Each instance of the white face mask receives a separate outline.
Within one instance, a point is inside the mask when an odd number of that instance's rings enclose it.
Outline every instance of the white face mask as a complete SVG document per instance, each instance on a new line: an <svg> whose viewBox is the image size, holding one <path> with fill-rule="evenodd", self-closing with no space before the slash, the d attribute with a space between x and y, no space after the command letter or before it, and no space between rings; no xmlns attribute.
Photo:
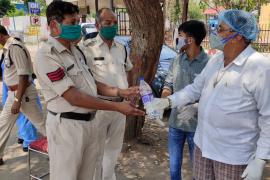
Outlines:
<svg viewBox="0 0 270 180"><path fill-rule="evenodd" d="M225 44L222 42L222 38L220 36L219 37L217 33L213 32L210 34L210 40L209 38L210 42L210 45L211 49L217 49L223 51L224 49Z"/></svg>
<svg viewBox="0 0 270 180"><path fill-rule="evenodd" d="M186 42L186 38L182 37L179 37L177 47L176 45L176 50L180 51L182 47L186 45L187 43Z"/></svg>
<svg viewBox="0 0 270 180"><path fill-rule="evenodd" d="M223 51L224 51L225 44L230 40L234 38L239 34L237 33L232 35L226 38L222 38L218 35L219 34L215 32L211 32L210 37L210 45L211 49L217 49Z"/></svg>

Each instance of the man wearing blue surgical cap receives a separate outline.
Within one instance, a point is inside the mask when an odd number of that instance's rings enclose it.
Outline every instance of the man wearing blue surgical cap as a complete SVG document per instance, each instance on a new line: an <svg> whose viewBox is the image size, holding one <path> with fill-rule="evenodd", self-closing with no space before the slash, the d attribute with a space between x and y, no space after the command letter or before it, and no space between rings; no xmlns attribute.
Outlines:
<svg viewBox="0 0 270 180"><path fill-rule="evenodd" d="M182 90L175 93L167 98L155 99L150 105L146 107L147 111L163 109L169 107L176 107L180 108L187 104L199 101L198 110L198 123L194 139L195 144L194 157L194 178L197 180L238 180L242 179L247 180L260 180L266 162L270 157L270 60L265 57L252 48L250 43L255 40L259 32L256 20L254 16L247 12L239 10L225 10L219 14L219 25L216 31L211 33L211 46L223 52L211 58L201 74L196 77L193 84L187 86Z"/></svg>

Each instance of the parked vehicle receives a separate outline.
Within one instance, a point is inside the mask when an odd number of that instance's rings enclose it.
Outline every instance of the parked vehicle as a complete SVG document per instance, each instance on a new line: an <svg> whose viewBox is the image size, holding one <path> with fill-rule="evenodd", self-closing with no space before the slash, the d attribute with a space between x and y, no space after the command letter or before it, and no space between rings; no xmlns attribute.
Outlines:
<svg viewBox="0 0 270 180"><path fill-rule="evenodd" d="M83 37L84 41L86 39L93 38L97 36L98 32L96 28L94 23L82 23L81 25Z"/></svg>
<svg viewBox="0 0 270 180"><path fill-rule="evenodd" d="M161 53L158 66L157 72L156 72L154 80L153 80L151 85L154 93L156 97L160 97L161 95L162 89L164 85L164 82L168 73L169 69L170 66L173 60L178 56L178 52L175 51L175 50L164 44L162 47Z"/></svg>

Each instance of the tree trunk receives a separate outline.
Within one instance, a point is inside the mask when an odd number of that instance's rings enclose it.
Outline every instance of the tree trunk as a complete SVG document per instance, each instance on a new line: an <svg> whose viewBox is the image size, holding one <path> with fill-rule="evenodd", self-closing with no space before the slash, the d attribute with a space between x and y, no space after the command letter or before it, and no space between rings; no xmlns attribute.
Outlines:
<svg viewBox="0 0 270 180"><path fill-rule="evenodd" d="M184 0L183 3L182 19L182 23L187 21L188 7L189 0Z"/></svg>
<svg viewBox="0 0 270 180"><path fill-rule="evenodd" d="M140 75L143 75L146 81L149 83L153 80L157 67L159 60L160 52L162 47L164 36L164 26L163 15L161 7L159 1L155 0L124 0L125 5L126 5L130 20L132 29L132 42L131 53L130 57L134 65L134 67L130 73L129 78L129 85L138 85L138 79ZM130 117L127 119L127 123L125 139L129 140L140 135L144 122L144 118L140 117Z"/></svg>
<svg viewBox="0 0 270 180"><path fill-rule="evenodd" d="M109 0L110 2L110 7L114 12L114 0Z"/></svg>
<svg viewBox="0 0 270 180"><path fill-rule="evenodd" d="M96 13L97 13L99 9L98 4L98 0L95 0L95 5Z"/></svg>

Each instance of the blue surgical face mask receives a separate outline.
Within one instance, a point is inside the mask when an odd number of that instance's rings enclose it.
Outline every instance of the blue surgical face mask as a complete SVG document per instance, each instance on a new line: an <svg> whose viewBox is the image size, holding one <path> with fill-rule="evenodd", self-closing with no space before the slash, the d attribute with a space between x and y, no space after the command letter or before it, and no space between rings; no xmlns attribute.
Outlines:
<svg viewBox="0 0 270 180"><path fill-rule="evenodd" d="M179 37L178 39L178 43L176 47L176 50L179 51L183 48L182 47L186 45L187 43L187 42L186 38L182 37Z"/></svg>
<svg viewBox="0 0 270 180"><path fill-rule="evenodd" d="M79 25L66 25L60 24L61 31L61 35L60 33L59 38L62 38L63 39L72 41L77 40L81 38L81 26Z"/></svg>
<svg viewBox="0 0 270 180"><path fill-rule="evenodd" d="M239 34L237 33L232 35L226 38L222 38L215 32L211 32L210 37L210 45L211 49L217 49L223 51L224 49L225 44L230 40L237 36Z"/></svg>

